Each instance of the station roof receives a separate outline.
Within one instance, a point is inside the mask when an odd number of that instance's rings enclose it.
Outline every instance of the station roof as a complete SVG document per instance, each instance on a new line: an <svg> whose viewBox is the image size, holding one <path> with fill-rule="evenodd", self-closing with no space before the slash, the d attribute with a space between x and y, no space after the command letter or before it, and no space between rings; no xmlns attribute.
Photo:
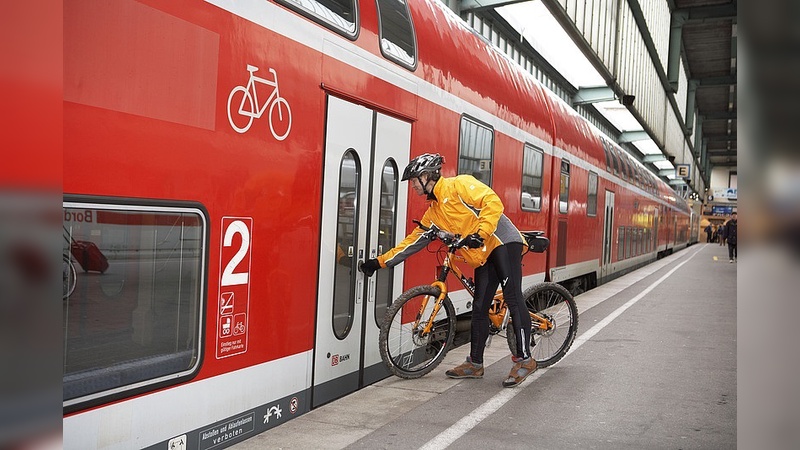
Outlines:
<svg viewBox="0 0 800 450"><path fill-rule="evenodd" d="M711 166L736 166L737 158L737 0L668 0L673 14L673 26L677 17L682 23L682 53L690 81L697 82L696 101L698 112L704 118L702 128L703 138L707 140L707 147Z"/></svg>

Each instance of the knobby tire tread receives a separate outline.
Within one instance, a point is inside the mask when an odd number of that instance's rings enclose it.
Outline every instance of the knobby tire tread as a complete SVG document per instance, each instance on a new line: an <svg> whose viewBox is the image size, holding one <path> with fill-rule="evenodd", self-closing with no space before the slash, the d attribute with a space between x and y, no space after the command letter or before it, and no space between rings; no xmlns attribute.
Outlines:
<svg viewBox="0 0 800 450"><path fill-rule="evenodd" d="M528 300L535 295L544 291L554 291L560 295L566 302L573 320L568 331L567 337L557 352L548 358L541 360L536 359L538 367L542 368L550 366L554 364L564 357L569 350L575 339L577 334L579 317L577 307L574 298L567 289L557 283L547 282L542 282L528 288L523 294L523 298L526 304L529 305ZM516 353L516 339L514 331L509 322L509 328L506 333L508 346L512 354Z"/></svg>
<svg viewBox="0 0 800 450"><path fill-rule="evenodd" d="M426 366L419 370L409 371L395 365L388 352L388 335L395 316L407 302L422 295L429 295L435 297L439 296L440 290L432 285L421 285L407 290L397 298L387 310L381 325L379 337L379 344L381 356L388 369L396 376L406 379L416 379L428 374L438 366L451 348L453 343L456 325L456 316L454 307L448 296L443 300L442 305L447 315L448 329L446 343L443 351Z"/></svg>

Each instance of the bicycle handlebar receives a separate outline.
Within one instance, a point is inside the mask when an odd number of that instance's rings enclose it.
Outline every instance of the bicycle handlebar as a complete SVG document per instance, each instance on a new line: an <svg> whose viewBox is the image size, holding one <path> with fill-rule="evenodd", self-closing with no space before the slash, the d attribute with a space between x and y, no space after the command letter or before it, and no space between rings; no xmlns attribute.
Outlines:
<svg viewBox="0 0 800 450"><path fill-rule="evenodd" d="M425 231L424 235L431 240L439 239L452 251L467 246L464 242L468 236L463 238L459 235L448 232L439 228L434 224L429 227L424 226L418 219L411 220ZM521 233L524 239L524 246L527 248L525 253L529 252L542 253L549 247L550 240L544 236L544 231L523 231Z"/></svg>
<svg viewBox="0 0 800 450"><path fill-rule="evenodd" d="M438 239L440 240L453 251L459 248L467 247L465 243L466 237L462 239L459 234L454 234L442 229L438 228L435 224L431 224L431 227L424 226L419 220L411 220L426 232L423 235L432 240Z"/></svg>

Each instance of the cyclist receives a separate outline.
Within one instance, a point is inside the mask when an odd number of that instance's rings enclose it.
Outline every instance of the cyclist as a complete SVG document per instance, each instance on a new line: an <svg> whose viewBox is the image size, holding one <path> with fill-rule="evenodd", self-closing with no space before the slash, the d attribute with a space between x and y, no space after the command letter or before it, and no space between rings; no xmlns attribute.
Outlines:
<svg viewBox="0 0 800 450"><path fill-rule="evenodd" d="M512 356L513 366L502 386L509 387L516 386L537 369L536 361L530 355L531 319L522 299L521 278L521 264L523 249L523 238L519 231L503 213L504 206L495 191L469 174L452 177L440 177L444 158L438 154L425 153L411 160L402 176L402 181L409 180L415 193L426 196L430 203L421 220L422 225L429 228L433 223L439 228L464 236L465 247L459 250L465 261L475 269L475 295L471 321L471 346L470 355L465 362L445 372L449 378L482 378L484 373L483 362L484 351L489 332L488 312L498 285L502 286L504 297L510 310L517 344L516 354ZM370 259L361 264L360 269L368 278L378 269L397 265L429 244L423 237L423 228L417 227L399 245L374 259Z"/></svg>

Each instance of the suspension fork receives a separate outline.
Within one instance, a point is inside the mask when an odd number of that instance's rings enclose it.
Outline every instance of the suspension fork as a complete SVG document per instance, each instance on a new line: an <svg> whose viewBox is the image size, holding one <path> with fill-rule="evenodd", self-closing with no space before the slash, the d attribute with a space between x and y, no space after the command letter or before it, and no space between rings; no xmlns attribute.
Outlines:
<svg viewBox="0 0 800 450"><path fill-rule="evenodd" d="M432 312L423 327L421 335L425 336L429 334L433 328L434 319L438 314L444 299L448 293L446 284L441 281L434 281L431 285L440 289L440 292L434 303ZM425 310L431 296L425 296L415 319L414 328L415 330L420 324L422 315Z"/></svg>

